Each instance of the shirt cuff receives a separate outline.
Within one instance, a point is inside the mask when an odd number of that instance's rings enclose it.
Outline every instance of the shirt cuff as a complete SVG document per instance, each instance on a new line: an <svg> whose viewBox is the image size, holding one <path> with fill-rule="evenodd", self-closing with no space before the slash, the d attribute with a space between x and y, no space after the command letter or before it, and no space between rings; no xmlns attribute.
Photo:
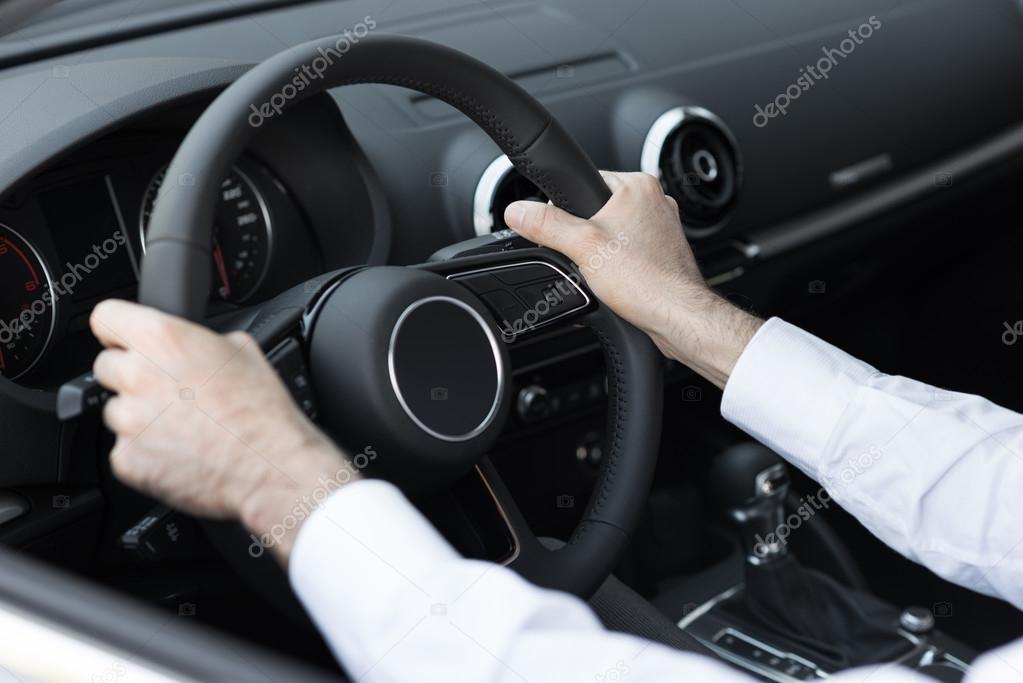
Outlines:
<svg viewBox="0 0 1023 683"><path fill-rule="evenodd" d="M875 369L816 337L778 318L771 318L757 332L740 357L725 387L721 409L724 418L787 459L811 477L818 478L818 465L836 425L864 381L878 373Z"/></svg>

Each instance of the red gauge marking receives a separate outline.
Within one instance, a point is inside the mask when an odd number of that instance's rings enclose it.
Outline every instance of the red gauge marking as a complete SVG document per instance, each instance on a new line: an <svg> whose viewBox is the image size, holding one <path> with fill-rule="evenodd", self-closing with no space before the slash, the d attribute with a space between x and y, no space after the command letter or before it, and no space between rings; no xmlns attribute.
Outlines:
<svg viewBox="0 0 1023 683"><path fill-rule="evenodd" d="M222 284L223 292L225 297L230 295L230 286L221 246L217 243L214 247L214 259Z"/></svg>
<svg viewBox="0 0 1023 683"><path fill-rule="evenodd" d="M33 279L36 284L41 284L41 281L35 269L30 260L18 246L11 242L9 238L4 237L3 240L6 244L18 254L30 271Z"/></svg>

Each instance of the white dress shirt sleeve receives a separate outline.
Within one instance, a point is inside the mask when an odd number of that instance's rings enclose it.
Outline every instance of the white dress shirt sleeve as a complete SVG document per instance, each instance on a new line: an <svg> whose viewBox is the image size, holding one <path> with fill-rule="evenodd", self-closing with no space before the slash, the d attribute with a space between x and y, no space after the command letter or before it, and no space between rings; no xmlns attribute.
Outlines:
<svg viewBox="0 0 1023 683"><path fill-rule="evenodd" d="M394 486L378 481L359 481L334 492L305 522L292 551L289 568L292 585L332 650L355 681L418 682L615 683L678 680L741 683L753 680L713 659L682 652L604 629L586 605L576 597L535 587L504 567L461 558ZM813 475L829 482L835 497L887 542L950 578L1019 603L1018 536L1011 531L1023 508L1016 496L1020 465L1008 449L1020 450L1020 417L978 398L940 392L901 378L887 377L809 335L774 319L765 325L744 353L726 389L723 411L727 417ZM994 683L1023 668L1023 646L1015 644L984 657L967 679L970 683ZM913 683L931 680L891 666L841 673L830 680L841 682ZM843 480L850 462L857 462L854 478Z"/></svg>
<svg viewBox="0 0 1023 683"><path fill-rule="evenodd" d="M948 580L1023 607L1023 416L977 396L943 390L903 377L886 375L798 328L775 318L764 324L740 358L726 386L721 408L724 417L768 446L822 484L830 496L888 545Z"/></svg>
<svg viewBox="0 0 1023 683"><path fill-rule="evenodd" d="M666 672L676 672L679 679L747 683L750 679L715 661L605 630L585 604L576 597L536 587L503 566L461 558L393 485L378 481L358 481L332 494L306 521L295 542L289 565L291 584L325 638L354 681L398 683L440 682L601 683L664 681Z"/></svg>
<svg viewBox="0 0 1023 683"><path fill-rule="evenodd" d="M689 680L713 683L752 683L753 679L709 657L681 652L631 636L606 631L583 601L566 594L538 588L502 566L461 558L394 486L380 481L359 481L336 491L305 523L296 540L289 567L292 585L332 650L358 683L498 683L662 683L669 680ZM927 680L905 669L883 667L869 674L876 683L923 683ZM831 678L837 682L860 683L869 672L857 669Z"/></svg>

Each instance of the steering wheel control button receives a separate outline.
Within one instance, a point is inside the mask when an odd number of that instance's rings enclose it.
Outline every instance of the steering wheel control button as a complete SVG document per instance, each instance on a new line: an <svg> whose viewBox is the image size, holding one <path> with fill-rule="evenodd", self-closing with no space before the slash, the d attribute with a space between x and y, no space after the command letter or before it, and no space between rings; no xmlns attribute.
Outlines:
<svg viewBox="0 0 1023 683"><path fill-rule="evenodd" d="M539 280L546 280L551 278L553 268L549 266L541 264L523 264L525 265L505 268L496 270L494 274L497 279L508 285L518 285Z"/></svg>
<svg viewBox="0 0 1023 683"><path fill-rule="evenodd" d="M499 290L480 295L481 299L503 327L511 321L522 319L525 315L527 310L521 301L509 291Z"/></svg>
<svg viewBox="0 0 1023 683"><path fill-rule="evenodd" d="M515 341L522 335L534 332L548 323L590 308L591 300L575 279L552 265L539 261L523 263L494 267L451 276L452 280L468 288L480 297L502 327L502 336L509 342Z"/></svg>
<svg viewBox="0 0 1023 683"><path fill-rule="evenodd" d="M436 438L447 441L464 441L481 433L496 415L504 380L497 339L488 325L474 309L461 301L447 297L429 297L411 304L399 318L392 332L388 356L390 376L395 393L408 416L424 431Z"/></svg>
<svg viewBox="0 0 1023 683"><path fill-rule="evenodd" d="M531 308L536 312L537 324L549 321L585 307L588 302L580 289L568 280L560 280L552 281L548 280L540 283L527 286L517 290L519 297L525 301L533 303Z"/></svg>
<svg viewBox="0 0 1023 683"><path fill-rule="evenodd" d="M57 416L60 421L67 421L80 418L86 415L99 412L113 393L100 385L91 372L87 373L61 386L57 396Z"/></svg>
<svg viewBox="0 0 1023 683"><path fill-rule="evenodd" d="M290 338L281 343L267 354L267 359L276 370L291 394L294 400L308 417L315 419L317 415L316 404L307 367L299 344L294 338Z"/></svg>

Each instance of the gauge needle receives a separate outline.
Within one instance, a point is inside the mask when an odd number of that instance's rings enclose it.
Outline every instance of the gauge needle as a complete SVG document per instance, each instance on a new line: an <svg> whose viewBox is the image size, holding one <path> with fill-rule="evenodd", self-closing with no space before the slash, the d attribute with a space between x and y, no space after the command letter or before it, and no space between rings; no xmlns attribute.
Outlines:
<svg viewBox="0 0 1023 683"><path fill-rule="evenodd" d="M225 297L230 295L230 287L221 245L215 243L214 250L214 258L217 270L221 280L223 293Z"/></svg>
<svg viewBox="0 0 1023 683"><path fill-rule="evenodd" d="M0 351L0 370L6 369L6 362L4 354L1 348Z"/></svg>

